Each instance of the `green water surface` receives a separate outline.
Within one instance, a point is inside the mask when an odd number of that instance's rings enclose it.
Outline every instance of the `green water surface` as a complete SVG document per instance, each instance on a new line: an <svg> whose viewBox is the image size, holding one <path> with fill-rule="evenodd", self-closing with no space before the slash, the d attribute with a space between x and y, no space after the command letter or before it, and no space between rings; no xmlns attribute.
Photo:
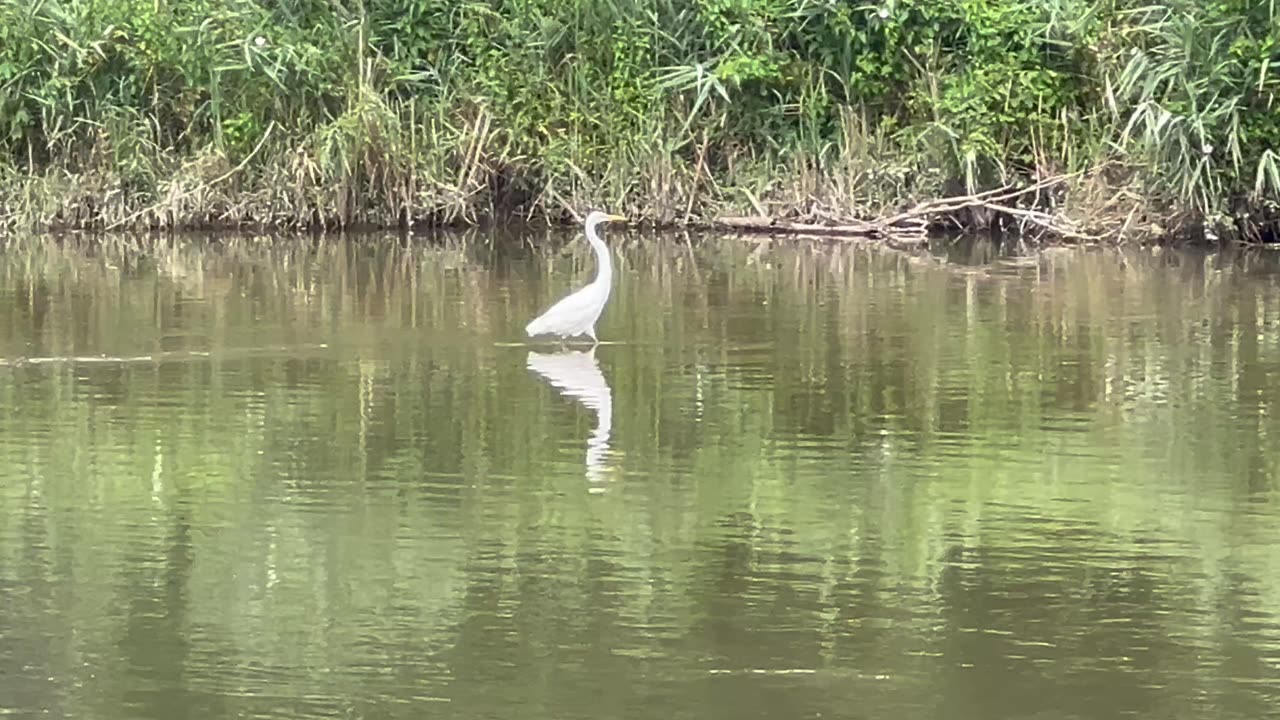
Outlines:
<svg viewBox="0 0 1280 720"><path fill-rule="evenodd" d="M969 245L917 256L860 245L612 235L619 279L595 350L523 345L523 324L594 269L586 244L539 237L355 238L10 238L0 251L0 717L174 720L180 718L739 719L1264 718L1280 709L1280 265L1265 253L1067 250L1004 259Z"/></svg>

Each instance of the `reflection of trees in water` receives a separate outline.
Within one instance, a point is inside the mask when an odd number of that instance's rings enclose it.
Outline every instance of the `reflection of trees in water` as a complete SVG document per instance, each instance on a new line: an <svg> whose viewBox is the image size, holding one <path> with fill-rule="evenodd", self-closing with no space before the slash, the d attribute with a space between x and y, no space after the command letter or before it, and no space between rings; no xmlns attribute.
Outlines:
<svg viewBox="0 0 1280 720"><path fill-rule="evenodd" d="M873 525L853 542L822 546L804 541L806 530L769 511L754 516L741 512L726 514L682 562L694 583L664 602L688 601L685 632L710 667L727 676L756 674L758 684L790 670L808 671L823 693L807 697L832 716L851 705L918 709L951 717L1037 717L1048 708L1083 717L1122 715L1178 716L1189 704L1231 708L1230 717L1264 716L1275 692L1270 684L1257 684L1272 674L1267 651L1280 636L1274 613L1245 620L1258 589L1235 572L1207 597L1203 585L1185 581L1200 572L1197 559L1151 534L1126 547L1094 522L1056 521L1029 505L988 513L991 526L982 539L957 537L936 555L937 573L919 574L898 568L904 549ZM641 643L640 637L614 639L615 644Z"/></svg>
<svg viewBox="0 0 1280 720"><path fill-rule="evenodd" d="M452 681L488 698L498 655L516 700L555 688L518 688L536 658L556 654L563 667L615 670L620 688L641 668L688 679L709 668L855 668L886 676L831 686L831 716L894 684L941 676L938 697L980 703L1003 692L995 671L980 682L945 661L976 654L1050 697L1057 672L1035 653L1098 659L1061 686L1111 670L1117 704L1131 707L1152 697L1128 681L1119 649L1149 643L1131 667L1162 657L1155 677L1179 683L1195 652L1229 660L1238 678L1261 677L1280 608L1273 497L1280 297L1262 261L1133 253L1122 268L1113 252L1063 253L963 270L850 245L634 244L607 320L634 345L610 353L607 383L593 357L531 354L525 363L491 341L509 338L538 307L517 273L479 254L383 241L236 242L216 251L178 244L152 251L165 269L54 244L0 257L0 286L27 300L0 308L10 342L26 333L55 348L271 344L343 338L342 351L119 367L32 368L0 390L13 432L22 417L66 454L32 443L7 445L11 484L0 483L10 522L47 521L48 558L31 561L57 585L54 558L76 557L81 587L119 592L135 608L186 602L185 621L224 643L223 658L264 662L301 693L360 695L371 683L356 670L413 658L473 669ZM549 435L539 423L565 402L530 379L530 369L597 414L585 461L590 472L616 446L642 481L583 503L574 494L580 475L537 472ZM165 447L166 488L187 488L191 517L165 509L165 529L190 521L193 531L166 540L191 552L162 563L191 589L169 600L167 571L136 572L140 554L121 545L136 507L150 508L148 477L155 446ZM141 656L137 621L83 606L61 618L97 657ZM430 682L408 672L381 680L388 695ZM27 499L32 469L49 479L39 504ZM1161 703L1187 699L1202 686L1182 684ZM52 662L50 676L88 672ZM1030 689L1006 707L1029 710ZM198 675L207 654L185 660Z"/></svg>
<svg viewBox="0 0 1280 720"><path fill-rule="evenodd" d="M74 354L76 346L121 347L121 356L137 355L146 350L205 349L232 341L226 334L236 330L238 344L246 343L244 318L227 314L248 308L239 299L245 299L265 327L260 336L280 340L341 324L346 332L367 334L405 326L453 330L452 337L484 330L496 319L490 299L498 276L482 249L467 238L430 242L401 240L393 236L358 239L339 237L140 237L110 236L97 240L70 238L54 243L42 237L12 242L0 260L0 283L37 311L23 322L38 322L49 353ZM135 347L145 336L137 330L159 325L166 332L162 338L145 337L158 347ZM48 318L45 310L52 303L64 314Z"/></svg>

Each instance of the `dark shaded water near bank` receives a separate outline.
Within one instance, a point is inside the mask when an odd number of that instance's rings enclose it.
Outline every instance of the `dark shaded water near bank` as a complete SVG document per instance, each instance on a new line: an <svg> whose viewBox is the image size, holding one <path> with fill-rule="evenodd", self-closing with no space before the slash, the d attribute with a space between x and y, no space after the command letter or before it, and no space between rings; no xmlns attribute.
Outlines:
<svg viewBox="0 0 1280 720"><path fill-rule="evenodd" d="M1259 718L1280 704L1280 425L1280 269L1268 254L1200 255L1156 251L1058 250L1026 258L971 258L956 248L951 262L828 243L614 237L619 281L594 353L520 345L523 324L593 268L584 242L545 252L481 237L412 244L394 239L8 240L0 267L0 716L101 718L324 717L369 718Z"/></svg>

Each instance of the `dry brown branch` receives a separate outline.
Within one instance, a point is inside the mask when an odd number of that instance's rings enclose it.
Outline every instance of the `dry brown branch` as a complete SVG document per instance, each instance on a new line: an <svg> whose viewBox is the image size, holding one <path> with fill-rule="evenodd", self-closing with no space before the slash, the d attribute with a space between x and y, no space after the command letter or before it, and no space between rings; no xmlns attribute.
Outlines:
<svg viewBox="0 0 1280 720"><path fill-rule="evenodd" d="M718 217L711 225L716 228L753 232L778 232L794 235L805 235L827 237L861 237L896 241L901 243L922 242L926 239L926 224L923 219L909 218L893 224L877 220L849 219L837 224L820 224L796 222L761 216L729 217Z"/></svg>
<svg viewBox="0 0 1280 720"><path fill-rule="evenodd" d="M709 142L708 135L704 129L702 142L698 149L698 153L695 168L695 172L688 195L685 211L685 219L691 217L694 203L697 196L698 184L703 175L705 167L705 157Z"/></svg>
<svg viewBox="0 0 1280 720"><path fill-rule="evenodd" d="M755 195L749 188L743 188L744 193L755 211L761 216L767 215L765 210Z"/></svg>
<svg viewBox="0 0 1280 720"><path fill-rule="evenodd" d="M888 219L890 223L907 218L949 213L973 207L986 207L999 211L1007 208L999 203L1062 183L1080 173L1070 173L1049 177L1025 188L1017 189L1005 187L970 195L949 197L925 202Z"/></svg>
<svg viewBox="0 0 1280 720"><path fill-rule="evenodd" d="M1101 237L1081 230L1068 219L1038 210L1014 207L1008 201L1066 182L1080 173L1068 173L1043 179L1024 188L1004 187L979 193L931 200L889 217L872 219L842 218L821 224L790 221L763 215L742 217L732 216L716 218L710 225L723 229L752 232L771 232L828 237L864 237L898 243L918 243L927 239L927 229L934 218L964 210L980 208L1018 218L1023 225L1034 225L1061 238L1082 241L1099 241Z"/></svg>

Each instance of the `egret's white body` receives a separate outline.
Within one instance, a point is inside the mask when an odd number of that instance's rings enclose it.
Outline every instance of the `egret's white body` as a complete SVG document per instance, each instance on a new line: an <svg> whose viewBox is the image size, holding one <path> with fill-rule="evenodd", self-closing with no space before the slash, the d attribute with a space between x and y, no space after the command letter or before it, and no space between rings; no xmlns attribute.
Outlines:
<svg viewBox="0 0 1280 720"><path fill-rule="evenodd" d="M598 211L592 211L585 220L585 234L594 251L597 261L596 278L589 284L559 301L526 326L527 336L552 335L567 338L585 334L598 343L595 326L610 296L613 276L613 269L608 249L596 232L597 226L603 222L625 220L622 216L611 215Z"/></svg>

